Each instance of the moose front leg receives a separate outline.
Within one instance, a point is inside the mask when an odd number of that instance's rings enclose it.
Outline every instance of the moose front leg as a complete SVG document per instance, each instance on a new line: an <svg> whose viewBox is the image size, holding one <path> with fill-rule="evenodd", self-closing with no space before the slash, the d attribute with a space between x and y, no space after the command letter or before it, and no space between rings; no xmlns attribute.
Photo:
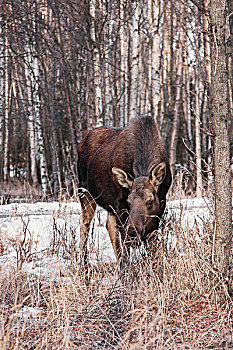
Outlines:
<svg viewBox="0 0 233 350"><path fill-rule="evenodd" d="M117 261L121 269L124 265L129 256L129 247L127 247L126 243L121 241L123 240L120 237L119 226L118 228L116 215L112 214L113 213L108 213L107 222L106 226L109 234L110 238L114 251Z"/></svg>
<svg viewBox="0 0 233 350"><path fill-rule="evenodd" d="M80 254L81 266L83 266L85 271L87 270L87 241L88 241L90 225L96 209L96 204L95 200L91 197L88 191L84 191L86 192L82 192L80 196L81 210L82 211L80 219Z"/></svg>

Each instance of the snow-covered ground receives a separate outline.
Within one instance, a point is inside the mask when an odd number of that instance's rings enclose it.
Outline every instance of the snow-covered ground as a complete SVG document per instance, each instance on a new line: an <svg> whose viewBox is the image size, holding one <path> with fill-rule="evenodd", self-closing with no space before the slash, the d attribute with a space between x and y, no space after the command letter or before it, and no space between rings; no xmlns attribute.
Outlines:
<svg viewBox="0 0 233 350"><path fill-rule="evenodd" d="M79 219L81 211L79 202L61 203L56 202L50 203L39 202L34 204L12 204L0 206L0 264L2 270L11 269L15 267L19 267L31 274L48 275L55 274L67 266L73 258L78 262L79 250ZM207 222L212 220L213 205L208 199L196 198L194 199L187 199L168 202L167 207L167 219L182 225L184 230L198 227L199 231L203 231L203 226ZM99 207L93 221L93 225L90 231L90 247L91 253L90 260L94 263L96 259L114 263L115 258L108 234L105 227L107 213ZM169 238L170 243L175 239L172 229Z"/></svg>

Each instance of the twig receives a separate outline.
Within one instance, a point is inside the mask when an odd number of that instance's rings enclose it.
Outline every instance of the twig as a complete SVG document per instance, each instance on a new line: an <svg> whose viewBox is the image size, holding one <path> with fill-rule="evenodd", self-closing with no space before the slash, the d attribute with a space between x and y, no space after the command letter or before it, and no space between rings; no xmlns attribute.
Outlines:
<svg viewBox="0 0 233 350"><path fill-rule="evenodd" d="M195 0L191 0L191 1L198 9L201 13L205 14L205 8L201 5Z"/></svg>
<svg viewBox="0 0 233 350"><path fill-rule="evenodd" d="M215 137L215 133L211 132L206 129L202 128L199 129L204 132L206 135L211 137Z"/></svg>
<svg viewBox="0 0 233 350"><path fill-rule="evenodd" d="M214 42L216 46L216 52L217 50L216 55L215 66L214 73L214 77L216 74L218 59L218 48L215 32L215 26L212 26L212 31L214 39Z"/></svg>

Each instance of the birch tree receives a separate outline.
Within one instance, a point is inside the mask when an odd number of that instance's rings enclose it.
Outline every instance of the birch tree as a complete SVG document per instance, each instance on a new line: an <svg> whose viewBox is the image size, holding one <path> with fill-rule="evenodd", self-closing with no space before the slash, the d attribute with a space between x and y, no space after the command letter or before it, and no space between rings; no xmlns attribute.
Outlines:
<svg viewBox="0 0 233 350"><path fill-rule="evenodd" d="M4 122L5 101L5 72L6 68L5 63L6 56L5 47L5 38L4 21L3 8L3 4L1 1L0 6L0 21L2 24L0 27L0 154L2 154L3 148L3 142Z"/></svg>
<svg viewBox="0 0 233 350"><path fill-rule="evenodd" d="M39 88L40 77L39 68L39 64L37 55L37 51L35 37L36 25L35 12L34 12L31 19L31 24L32 34L30 37L28 32L30 24L25 20L25 39L27 55L26 57L27 71L28 85L29 83L28 91L30 98L29 120L29 124L31 147L32 157L31 155L32 167L32 172L33 180L36 181L36 174L35 153L37 152L39 159L40 171L42 190L42 196L44 199L47 195L47 187L48 183L47 174L47 169L45 153L44 141L43 137L41 121L41 104ZM21 6L22 12L23 19L24 17L24 10Z"/></svg>
<svg viewBox="0 0 233 350"><path fill-rule="evenodd" d="M178 136L179 116L180 103L181 98L182 80L182 69L183 65L182 56L182 51L181 38L184 33L181 27L180 29L180 34L178 52L178 56L176 82L176 93L175 98L174 113L172 127L172 132L170 144L169 156L172 172L174 172L175 165L176 161L176 152Z"/></svg>
<svg viewBox="0 0 233 350"><path fill-rule="evenodd" d="M28 108L28 129L30 145L30 149L31 171L31 176L33 184L38 184L37 167L36 162L37 146L35 134L34 113L33 102L33 98L31 82L34 78L32 77L32 73L30 69L31 65L31 55L29 47L27 45L26 50L27 54L25 58L25 75L27 78L27 86Z"/></svg>
<svg viewBox="0 0 233 350"><path fill-rule="evenodd" d="M139 3L140 2L136 3L136 7L132 18L132 25L131 34L132 38L131 43L131 68L130 72L131 76L130 91L129 112L129 119L131 119L137 116L137 108L138 100L137 102L138 91L139 69L139 50L140 46L139 37L139 29L140 11L140 7Z"/></svg>
<svg viewBox="0 0 233 350"><path fill-rule="evenodd" d="M99 48L100 42L98 37L98 33L96 31L96 24L98 20L97 17L98 12L97 5L97 0L91 0L90 3L90 10L91 24L90 33L93 44L93 55L92 59L93 59L94 81L94 111L96 123L95 127L96 126L102 126L103 124L102 114L103 106L102 94L101 83L101 68L100 53Z"/></svg>
<svg viewBox="0 0 233 350"><path fill-rule="evenodd" d="M160 98L160 76L159 72L160 60L160 45L159 22L159 1L149 0L148 3L148 13L150 18L151 40L151 54L150 71L149 69L150 74L149 78L151 82L151 109L153 117L157 120L158 118L158 114Z"/></svg>
<svg viewBox="0 0 233 350"><path fill-rule="evenodd" d="M120 83L123 90L123 94L121 95L120 104L120 126L123 126L127 124L128 118L128 93L127 95L128 83L129 79L128 78L128 42L126 33L128 30L128 24L125 20L124 4L124 0L120 0L120 28L119 32L120 46L120 54L121 60L120 64L121 74L121 79Z"/></svg>
<svg viewBox="0 0 233 350"><path fill-rule="evenodd" d="M9 46L8 39L7 26L6 29L6 36L5 43L6 47L5 52L5 99L5 135L4 139L3 156L3 179L4 181L8 180L9 174L8 175L9 161L8 157L9 147L9 113L10 109L9 107L10 103L9 102L10 98L9 75Z"/></svg>
<svg viewBox="0 0 233 350"><path fill-rule="evenodd" d="M201 145L200 124L200 86L198 72L197 75L195 79L196 82L195 87L195 134L195 147L196 167L196 196L201 198L202 194L202 174L201 161L202 163L201 156Z"/></svg>

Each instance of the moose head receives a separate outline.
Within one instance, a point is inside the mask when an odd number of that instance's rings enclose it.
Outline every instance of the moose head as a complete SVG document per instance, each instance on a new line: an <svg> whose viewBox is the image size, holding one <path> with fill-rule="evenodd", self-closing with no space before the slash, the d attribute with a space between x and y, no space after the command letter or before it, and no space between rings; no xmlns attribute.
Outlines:
<svg viewBox="0 0 233 350"><path fill-rule="evenodd" d="M129 216L126 228L128 239L137 246L137 242L145 241L150 233L157 227L161 212L160 203L161 205L158 195L158 188L163 181L166 175L166 166L165 162L160 162L162 163L152 165L148 176L139 176L134 179L121 169L113 167L112 172L115 176L120 186L124 188L128 188L130 192L127 199L129 210Z"/></svg>

